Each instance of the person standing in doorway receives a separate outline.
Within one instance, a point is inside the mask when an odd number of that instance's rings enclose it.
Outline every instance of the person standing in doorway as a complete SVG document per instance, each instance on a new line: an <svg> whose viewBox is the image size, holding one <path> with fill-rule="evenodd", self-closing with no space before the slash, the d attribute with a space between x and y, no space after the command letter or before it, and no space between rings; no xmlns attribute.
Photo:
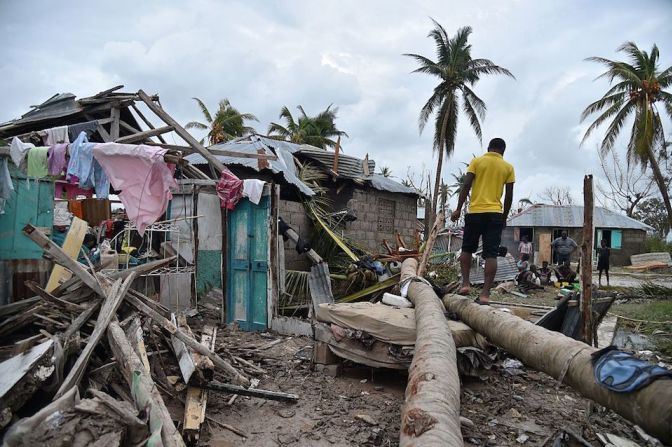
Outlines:
<svg viewBox="0 0 672 447"><path fill-rule="evenodd" d="M607 245L606 239L602 239L600 248L597 249L598 261L597 267L598 271L598 284L600 288L602 285L601 281L603 270L606 276L607 286L609 286L609 279L610 249Z"/></svg>
<svg viewBox="0 0 672 447"><path fill-rule="evenodd" d="M571 262L571 255L578 247L577 243L572 239L568 237L567 231L562 231L561 237L557 238L551 243L551 247L556 251L557 255L557 264L560 265Z"/></svg>
<svg viewBox="0 0 672 447"><path fill-rule="evenodd" d="M471 198L468 212L465 217L462 252L459 258L461 267L462 285L458 293L466 296L470 290L470 274L472 255L478 248L480 239L482 239L482 256L485 260L484 284L480 295L475 302L488 305L491 288L497 271L497 257L501 240L501 233L505 225L512 203L515 175L513 166L502 158L507 146L502 138L493 138L489 144L487 153L472 160L467 169L463 187L460 193L456 210L451 214L451 220L456 223L459 219L466 200L471 190ZM506 189L503 206L500 198Z"/></svg>
<svg viewBox="0 0 672 447"><path fill-rule="evenodd" d="M518 249L519 253L519 259L522 259L523 255L527 254L531 260L532 257L533 249L533 244L529 241L527 236L525 235L521 237Z"/></svg>

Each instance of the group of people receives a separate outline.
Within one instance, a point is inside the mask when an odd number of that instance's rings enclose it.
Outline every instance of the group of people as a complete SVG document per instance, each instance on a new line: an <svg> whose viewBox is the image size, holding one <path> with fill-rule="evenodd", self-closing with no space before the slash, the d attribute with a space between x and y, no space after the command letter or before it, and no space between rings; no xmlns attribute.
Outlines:
<svg viewBox="0 0 672 447"><path fill-rule="evenodd" d="M471 193L469 209L464 219L464 229L462 251L459 258L461 269L462 283L458 293L466 296L470 291L470 273L472 258L482 239L482 256L485 261L484 282L482 290L475 303L489 305L490 292L497 270L497 258L501 241L501 233L505 226L512 205L515 174L513 166L502 158L506 148L506 142L500 138L490 140L486 154L472 160L468 167L455 211L450 215L453 222L460 219L465 202ZM572 282L576 280L577 273L570 268L571 255L579 246L565 231L550 244L557 255L558 267L551 267L548 262L543 262L541 268L529 264L534 250L532 244L526 237L522 238L519 245L519 277L528 284L536 284L536 278L540 283L551 283L551 273L561 282ZM598 262L599 280L601 285L602 272L606 272L607 284L609 281L608 271L610 251L604 238L598 251ZM504 203L500 200L504 194Z"/></svg>

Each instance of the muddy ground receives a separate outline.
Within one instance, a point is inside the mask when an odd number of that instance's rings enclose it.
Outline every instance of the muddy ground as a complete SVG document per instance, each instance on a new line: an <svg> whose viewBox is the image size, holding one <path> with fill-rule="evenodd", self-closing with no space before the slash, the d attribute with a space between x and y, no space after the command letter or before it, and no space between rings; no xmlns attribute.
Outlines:
<svg viewBox="0 0 672 447"><path fill-rule="evenodd" d="M227 405L230 395L210 392L207 410L208 416L244 431L248 437L243 438L211 422L207 424L199 444L223 447L242 445L259 446L398 446L400 413L406 381L406 372L379 370L346 363L342 374L335 378L312 370L311 361L312 340L305 337L285 337L269 334L248 333L225 329L219 332L218 345L262 366L269 373L262 376L259 388L298 394L300 398L297 404L275 402L254 398L238 398L232 406ZM462 426L466 446L501 446L540 445L560 429L570 429L596 446L600 445L595 433L611 433L633 440L639 439L631 424L612 412L591 408L590 403L567 387L557 384L551 377L522 367L511 369L503 368L500 363L480 378L469 378L462 382L461 414L473 422L473 426ZM233 346L243 347L264 346L279 338L283 341L265 350L232 349ZM171 409L179 421L181 404L173 402Z"/></svg>

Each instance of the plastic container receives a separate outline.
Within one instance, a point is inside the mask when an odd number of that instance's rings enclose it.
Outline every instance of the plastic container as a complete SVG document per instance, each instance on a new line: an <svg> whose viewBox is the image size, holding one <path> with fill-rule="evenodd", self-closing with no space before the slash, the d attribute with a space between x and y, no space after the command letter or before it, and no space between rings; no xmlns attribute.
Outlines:
<svg viewBox="0 0 672 447"><path fill-rule="evenodd" d="M119 259L119 255L115 251L109 250L111 251L107 251L101 252L100 261L102 269L111 269L115 270L118 269Z"/></svg>
<svg viewBox="0 0 672 447"><path fill-rule="evenodd" d="M409 308L413 307L412 303L407 299L400 296L385 292L381 301L385 304L392 306L403 308Z"/></svg>

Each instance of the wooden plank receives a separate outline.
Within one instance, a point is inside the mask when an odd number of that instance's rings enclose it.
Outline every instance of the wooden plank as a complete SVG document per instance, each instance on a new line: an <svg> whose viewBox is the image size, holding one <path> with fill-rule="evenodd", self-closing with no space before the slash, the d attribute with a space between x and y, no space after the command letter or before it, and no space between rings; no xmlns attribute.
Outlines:
<svg viewBox="0 0 672 447"><path fill-rule="evenodd" d="M135 104L132 104L131 107L140 118L150 129L154 129L155 127L145 116L137 107ZM160 142L165 144L166 142L161 135L157 136Z"/></svg>
<svg viewBox="0 0 672 447"><path fill-rule="evenodd" d="M67 233L62 247L64 252L72 259L77 259L85 236L88 230L88 223L80 218L73 216L73 220ZM48 292L52 292L62 282L71 278L72 273L61 265L55 265L51 273L45 289Z"/></svg>
<svg viewBox="0 0 672 447"><path fill-rule="evenodd" d="M118 143L129 143L141 141L154 136L167 133L173 130L173 126L164 126L162 127L148 130L115 139L114 141Z"/></svg>
<svg viewBox="0 0 672 447"><path fill-rule="evenodd" d="M51 339L41 344L34 347L27 351L12 357L0 363L0 399L15 386L40 360L50 353L53 343Z"/></svg>
<svg viewBox="0 0 672 447"><path fill-rule="evenodd" d="M211 381L205 385L205 388L216 391L232 394L237 394L245 396L256 397L271 400L287 402L295 402L299 399L299 395L274 391L246 388L235 385L223 383L216 381Z"/></svg>
<svg viewBox="0 0 672 447"><path fill-rule="evenodd" d="M111 321L116 317L116 312L132 282L135 278L135 274L133 273L123 281L119 278L110 288L97 320L94 331L90 337L85 347L59 389L56 394L54 400L60 397L71 388L77 385L81 379L94 349L102 337Z"/></svg>
<svg viewBox="0 0 672 447"><path fill-rule="evenodd" d="M164 446L180 447L185 446L184 442L173 422L169 412L150 374L145 371L143 363L136 354L117 321L112 321L107 329L108 339L110 346L131 391L136 408L140 411L148 411L150 430L153 436L161 432L161 440Z"/></svg>
<svg viewBox="0 0 672 447"><path fill-rule="evenodd" d="M141 132L143 132L139 129L137 129L131 125L120 119L120 126L125 129L135 134Z"/></svg>
<svg viewBox="0 0 672 447"><path fill-rule="evenodd" d="M209 148L208 151L215 155L241 158L271 160L276 160L279 158L275 155L269 154L247 153L234 151ZM143 143L152 146L156 146L168 149L180 151L186 154L197 153L198 151L189 146L150 142Z"/></svg>
<svg viewBox="0 0 672 447"><path fill-rule="evenodd" d="M196 369L196 365L191 352L182 340L171 334L171 343L177 357L180 370L185 384L189 384L192 376ZM177 326L177 322L174 315L171 315L172 323L173 325Z"/></svg>
<svg viewBox="0 0 672 447"><path fill-rule="evenodd" d="M583 340L589 345L593 345L593 338L592 305L591 301L592 297L592 273L593 225L594 197L593 190L593 179L592 175L585 175L583 192L584 198L584 216L583 239L581 246L581 284L582 288L581 293L582 333Z"/></svg>
<svg viewBox="0 0 672 447"><path fill-rule="evenodd" d="M427 240L421 259L417 272L417 276L422 278L425 273L429 259L433 250L434 244L438 235L439 231L443 229L445 221L445 216L444 212L438 212L434 221L434 223Z"/></svg>
<svg viewBox="0 0 672 447"><path fill-rule="evenodd" d="M109 142L113 141L112 138L105 128L99 123L97 125L97 130L104 142Z"/></svg>
<svg viewBox="0 0 672 447"><path fill-rule="evenodd" d="M176 133L207 160L210 165L219 173L223 171L225 167L221 161L220 161L201 144L185 129L158 105L143 91L139 89L138 94L139 98L147 105L147 107L169 126L173 126Z"/></svg>
<svg viewBox="0 0 672 447"><path fill-rule="evenodd" d="M33 281L26 281L25 284L30 290L37 294L40 298L49 303L61 309L72 312L80 312L86 309L85 307L78 304L75 304L61 299L49 293L45 290L39 287L37 283Z"/></svg>
<svg viewBox="0 0 672 447"><path fill-rule="evenodd" d="M548 262L549 264L552 263L551 248L552 237L550 232L540 232L539 237L539 246L538 248L539 258L538 262L540 263L544 261Z"/></svg>
<svg viewBox="0 0 672 447"><path fill-rule="evenodd" d="M150 366L144 341L142 325L140 318L136 315L132 319L126 332L126 336L140 359L147 373L150 373Z"/></svg>
<svg viewBox="0 0 672 447"><path fill-rule="evenodd" d="M112 121L110 127L110 137L113 142L119 139L120 121L120 110L118 105L116 105L111 108L111 116Z"/></svg>
<svg viewBox="0 0 672 447"><path fill-rule="evenodd" d="M195 340L184 333L180 328L176 327L173 323L151 308L141 300L134 296L129 294L127 297L128 302L141 312L145 314L151 318L164 329L184 342L187 346L204 355L210 358L217 367L222 369L236 380L236 381L245 385L249 384L247 377L234 368L231 364L223 359L212 350L207 348Z"/></svg>
<svg viewBox="0 0 672 447"><path fill-rule="evenodd" d="M183 434L190 441L194 443L199 440L201 427L206 418L206 411L208 394L206 389L198 387L190 386L187 390L187 397L185 403L183 430ZM201 337L201 343L209 349L214 351L215 347L216 333L217 330L215 326L205 325Z"/></svg>

